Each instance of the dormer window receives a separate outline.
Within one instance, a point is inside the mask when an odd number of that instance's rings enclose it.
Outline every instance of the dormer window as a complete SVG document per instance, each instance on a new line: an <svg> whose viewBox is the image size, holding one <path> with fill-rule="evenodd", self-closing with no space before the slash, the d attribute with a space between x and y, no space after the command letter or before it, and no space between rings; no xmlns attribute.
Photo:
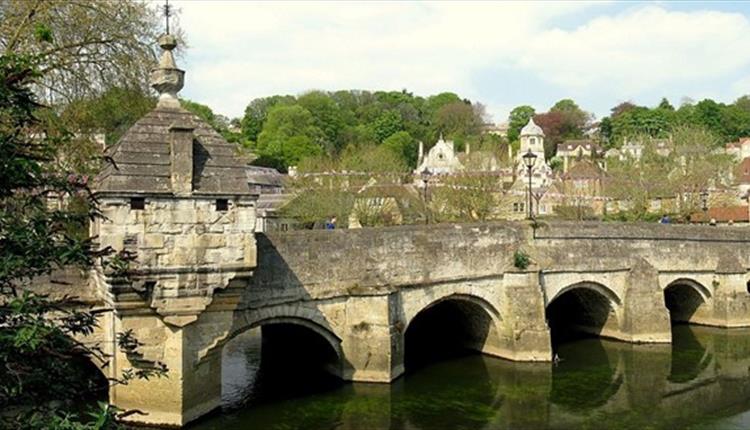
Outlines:
<svg viewBox="0 0 750 430"><path fill-rule="evenodd" d="M444 159L444 155L443 153L439 153L438 156L439 160L443 160Z"/></svg>
<svg viewBox="0 0 750 430"><path fill-rule="evenodd" d="M132 197L130 200L130 209L133 210L141 210L145 209L145 198L141 197Z"/></svg>
<svg viewBox="0 0 750 430"><path fill-rule="evenodd" d="M228 211L229 205L228 199L217 199L216 202L216 211L218 211L223 212Z"/></svg>

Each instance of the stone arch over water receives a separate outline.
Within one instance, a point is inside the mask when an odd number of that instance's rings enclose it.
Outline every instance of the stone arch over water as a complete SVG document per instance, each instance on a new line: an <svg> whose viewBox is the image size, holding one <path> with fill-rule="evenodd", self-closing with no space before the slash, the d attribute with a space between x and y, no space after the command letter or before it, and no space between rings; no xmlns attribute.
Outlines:
<svg viewBox="0 0 750 430"><path fill-rule="evenodd" d="M687 278L679 278L666 285L664 289L664 297L665 305L669 312L671 321L678 323L698 322L710 318L709 311L709 303L712 299L712 295L710 290L698 281Z"/></svg>
<svg viewBox="0 0 750 430"><path fill-rule="evenodd" d="M421 303L421 308L412 315L407 315L404 336L405 363L407 370L438 358L446 358L464 354L470 351L481 352L496 355L502 344L499 334L499 327L503 322L496 307L484 298L469 294L453 293L439 296L426 304Z"/></svg>
<svg viewBox="0 0 750 430"><path fill-rule="evenodd" d="M546 308L546 319L551 332L553 348L560 343L578 336L620 337L620 316L622 304L616 293L606 286L597 282L581 281L567 286L559 290L548 302Z"/></svg>

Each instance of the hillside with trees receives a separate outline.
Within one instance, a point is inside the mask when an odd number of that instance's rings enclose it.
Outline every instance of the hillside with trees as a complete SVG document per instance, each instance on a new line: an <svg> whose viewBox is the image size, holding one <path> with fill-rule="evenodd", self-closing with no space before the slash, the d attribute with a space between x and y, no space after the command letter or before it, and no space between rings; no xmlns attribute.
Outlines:
<svg viewBox="0 0 750 430"><path fill-rule="evenodd" d="M273 167L283 171L309 157L323 156L337 158L346 151L382 145L391 150L408 167L415 168L419 140L429 147L442 135L455 141L459 150L467 144L480 143L492 137L482 136L482 126L488 119L483 105L463 99L456 94L447 92L427 97L416 96L406 90L398 92L348 90L332 92L314 91L297 96L275 96L256 99L250 102L240 123L242 138L249 149L257 155L256 164Z"/></svg>

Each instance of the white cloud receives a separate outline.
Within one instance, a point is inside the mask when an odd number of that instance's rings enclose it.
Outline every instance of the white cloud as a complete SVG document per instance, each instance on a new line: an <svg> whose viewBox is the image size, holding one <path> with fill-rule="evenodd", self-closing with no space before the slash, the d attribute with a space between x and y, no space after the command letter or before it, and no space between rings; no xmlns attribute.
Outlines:
<svg viewBox="0 0 750 430"><path fill-rule="evenodd" d="M750 63L750 25L744 16L710 11L687 12L671 12L658 7L646 7L613 17L599 17L572 31L549 30L534 37L524 55L518 59L518 65L531 71L547 81L580 91L608 88L621 97L673 84L725 76Z"/></svg>
<svg viewBox="0 0 750 430"><path fill-rule="evenodd" d="M572 29L560 29L560 22L569 22L579 13L603 12L602 3L522 2L505 3L471 2L374 2L370 3L310 2L221 2L185 1L176 3L181 10L180 24L188 35L186 95L232 116L240 116L250 99L278 93L298 93L311 89L407 89L425 95L448 90L487 103L492 114L507 115L507 107L528 102L524 100L502 100L503 75L489 86L480 86L476 74L501 67L530 75L529 85L537 79L559 86L565 94L607 94L607 98L627 98L677 82L684 83L726 76L750 64L750 25L743 15L706 11L676 12L653 6L636 7L612 16L601 15Z"/></svg>

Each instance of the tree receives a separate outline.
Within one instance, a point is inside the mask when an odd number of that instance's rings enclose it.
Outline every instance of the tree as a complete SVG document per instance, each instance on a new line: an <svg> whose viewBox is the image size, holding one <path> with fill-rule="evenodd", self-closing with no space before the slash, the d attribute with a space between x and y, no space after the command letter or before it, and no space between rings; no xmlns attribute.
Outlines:
<svg viewBox="0 0 750 430"><path fill-rule="evenodd" d="M412 168L416 168L418 147L416 140L406 131L401 131L393 134L386 139L382 146L390 150L402 160L405 166Z"/></svg>
<svg viewBox="0 0 750 430"><path fill-rule="evenodd" d="M251 142L256 142L262 130L267 118L268 112L271 108L279 104L289 105L295 102L294 96L277 96L258 98L251 101L245 109L245 113L240 123L242 132L246 139Z"/></svg>
<svg viewBox="0 0 750 430"><path fill-rule="evenodd" d="M399 114L393 111L385 111L380 115L372 125L372 128L378 142L382 142L387 138L395 133L403 130L403 122Z"/></svg>
<svg viewBox="0 0 750 430"><path fill-rule="evenodd" d="M353 122L353 118L345 118L344 114L334 100L325 93L320 91L313 91L300 96L297 100L298 104L306 109L312 114L316 127L323 131L324 137L322 144L325 149L330 153L338 153L343 147L343 140L339 138L342 130L347 124Z"/></svg>
<svg viewBox="0 0 750 430"><path fill-rule="evenodd" d="M515 108L511 111L508 120L509 124L508 135L508 140L511 142L518 140L520 134L520 130L528 123L529 119L533 117L535 113L535 111L533 107L527 105L523 105Z"/></svg>
<svg viewBox="0 0 750 430"><path fill-rule="evenodd" d="M266 125L259 136L255 149L259 157L255 162L259 165L273 167L285 172L289 166L293 166L306 157L319 155L323 153L323 148L320 143L325 135L315 124L315 120L310 112L298 105L277 105L269 111Z"/></svg>
<svg viewBox="0 0 750 430"><path fill-rule="evenodd" d="M675 110L674 106L670 103L666 97L663 97L660 102L658 106L659 109L661 109L669 111L673 111Z"/></svg>
<svg viewBox="0 0 750 430"><path fill-rule="evenodd" d="M79 133L88 134L100 132L105 134L105 140L107 145L113 144L139 119L154 108L157 100L139 88L111 87L101 94L76 100L66 105L61 115L65 124L76 129Z"/></svg>
<svg viewBox="0 0 750 430"><path fill-rule="evenodd" d="M85 0L68 0L63 2L34 0L6 0L0 6L0 45L6 54L21 53L29 55L41 75L34 84L38 95L49 104L60 99L66 102L89 96L94 96L113 86L144 89L155 57L152 47L157 35L163 32L162 24L154 8L145 2L119 1L92 2Z"/></svg>
<svg viewBox="0 0 750 430"><path fill-rule="evenodd" d="M482 118L478 115L478 111L470 104L466 103L462 102L454 102L443 105L435 114L434 122L438 132L451 137L462 137L479 134L482 124Z"/></svg>
<svg viewBox="0 0 750 430"><path fill-rule="evenodd" d="M90 358L106 358L99 348L86 344L78 338L91 334L97 322L97 313L81 309L81 304L70 298L54 299L33 293L26 288L41 276L53 274L53 270L68 267L86 268L97 258L106 256L106 252L95 250L85 230L88 221L99 214L85 176L69 173L57 163L56 153L59 142L70 138L70 132L54 127L60 123L39 120L39 114L46 110L37 102L32 90L34 80L40 76L33 70L33 61L13 55L0 56L0 198L0 410L0 427L24 429L47 428L84 429L70 403L123 380L110 381L91 369ZM98 415L99 429L113 426L114 411L104 404ZM124 378L162 375L166 368L141 369ZM138 345L129 333L121 333L119 346L133 351ZM57 198L63 204L49 205L50 197ZM109 262L123 261L119 255Z"/></svg>

